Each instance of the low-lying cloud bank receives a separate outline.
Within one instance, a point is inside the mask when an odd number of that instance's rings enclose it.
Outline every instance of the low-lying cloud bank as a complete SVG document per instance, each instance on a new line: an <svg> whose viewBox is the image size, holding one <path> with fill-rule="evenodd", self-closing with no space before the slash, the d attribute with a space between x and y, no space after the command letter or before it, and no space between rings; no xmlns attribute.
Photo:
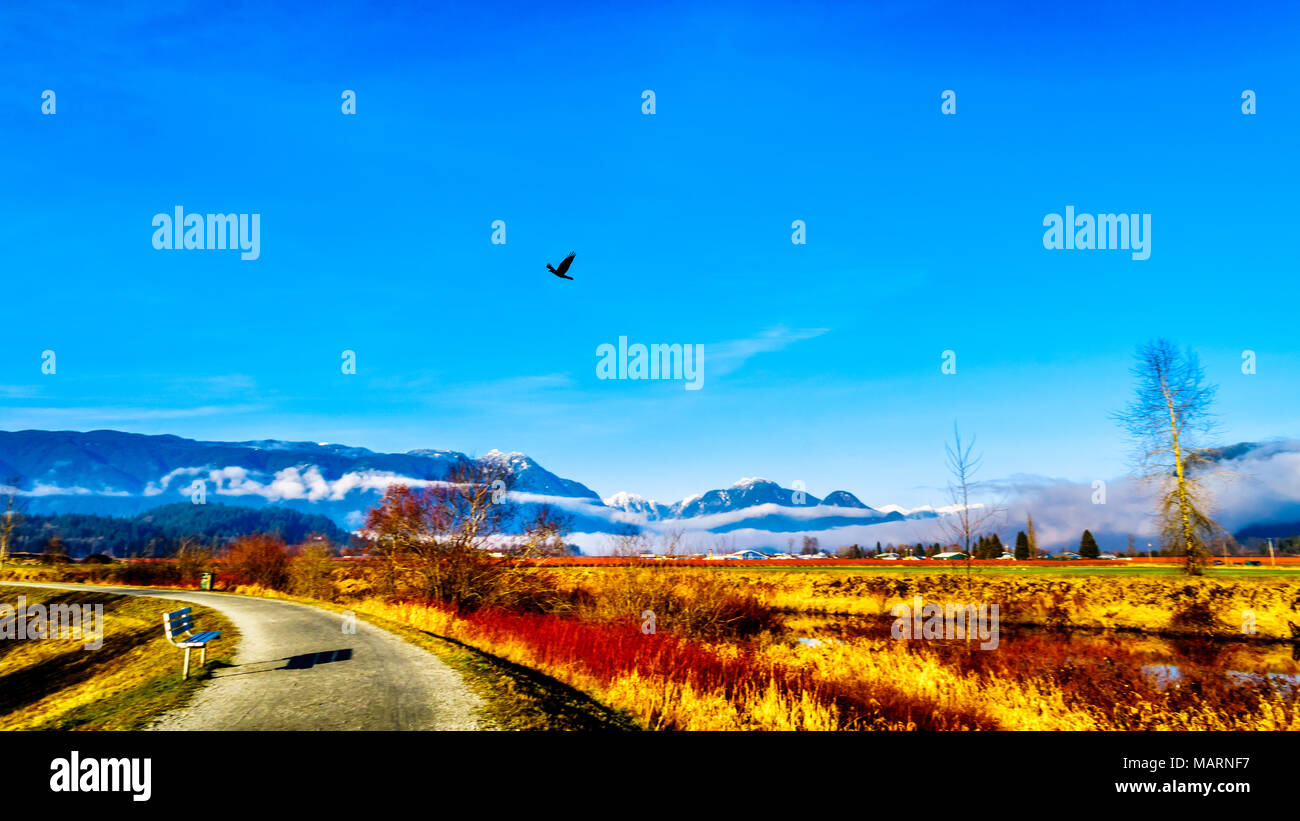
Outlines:
<svg viewBox="0 0 1300 821"><path fill-rule="evenodd" d="M1027 515L1033 514L1041 548L1076 549L1083 529L1092 530L1104 550L1126 550L1128 536L1132 534L1140 550L1157 541L1151 488L1126 476L1106 481L1104 486L1023 474L983 485L979 500L1006 509L992 529L1011 545L1018 530L1025 529ZM823 529L778 531L742 528L716 532L720 524L756 517L753 509L694 519L649 522L634 514L621 514L620 520L638 525L653 544L671 535L680 536L680 549L690 552L722 552L745 548L787 549L791 538L797 551L804 536L816 537L824 550L853 545L928 543L945 540L941 518L909 518L904 520L845 525ZM1219 462L1211 482L1216 520L1231 532L1251 524L1300 522L1300 441L1288 440L1230 449ZM617 540L608 533L585 532L573 534L572 540L587 553L598 555L612 552ZM817 519L811 507L804 515L783 507L780 512L791 518Z"/></svg>

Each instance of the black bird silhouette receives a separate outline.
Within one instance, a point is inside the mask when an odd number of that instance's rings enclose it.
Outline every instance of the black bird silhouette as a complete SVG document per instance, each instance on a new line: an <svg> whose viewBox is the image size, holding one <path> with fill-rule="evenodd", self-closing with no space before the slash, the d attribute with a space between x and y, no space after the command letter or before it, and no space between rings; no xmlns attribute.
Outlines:
<svg viewBox="0 0 1300 821"><path fill-rule="evenodd" d="M559 277L573 281L573 277L567 276L566 272L569 268L576 255L576 252L571 252L560 264L557 270L548 263L546 266L547 270Z"/></svg>

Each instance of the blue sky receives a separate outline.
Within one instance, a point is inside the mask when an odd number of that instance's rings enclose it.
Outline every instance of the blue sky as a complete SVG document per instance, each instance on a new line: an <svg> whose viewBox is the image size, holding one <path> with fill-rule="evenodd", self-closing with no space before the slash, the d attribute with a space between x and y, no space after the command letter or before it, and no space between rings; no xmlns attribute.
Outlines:
<svg viewBox="0 0 1300 821"><path fill-rule="evenodd" d="M1219 389L1223 441L1300 436L1300 354L1294 341L1297 270L1294 251L1300 12L1284 4L1142 10L1105 2L1034 10L978 4L661 4L654 10L605 5L460 4L436 8L317 4L271 8L171 3L159 10L74 5L0 12L0 147L7 160L0 232L7 284L0 333L0 428L120 429L214 439L276 438L350 443L378 449L518 450L606 495L625 489L666 501L757 475L818 494L848 488L872 505L943 503L943 445L955 420L977 437L988 479L1025 472L1084 481L1123 473L1127 446L1108 414L1127 402L1132 348L1158 334L1195 347ZM261 214L261 258L242 262L237 252L154 250L152 217L180 205L188 211ZM1152 255L1142 262L1121 251L1045 251L1042 218L1065 210L1152 214ZM596 347L628 341L704 344L704 389L686 392L680 382L597 380ZM568 283L544 271L571 249L579 252ZM342 90L357 91L357 115L340 113ZM341 351L356 351L358 374L340 373ZM42 90L57 92L57 114L40 114ZM957 115L940 114L943 90L957 92ZM1256 91L1258 114L1241 114L1242 90ZM1257 352L1257 374L1240 373L1242 350ZM790 243L794 219L807 222L807 245ZM940 373L942 351L957 352L957 374ZM57 374L41 374L41 351L56 352ZM642 90L656 91L656 114L641 114ZM507 244L490 243L496 219L507 222Z"/></svg>

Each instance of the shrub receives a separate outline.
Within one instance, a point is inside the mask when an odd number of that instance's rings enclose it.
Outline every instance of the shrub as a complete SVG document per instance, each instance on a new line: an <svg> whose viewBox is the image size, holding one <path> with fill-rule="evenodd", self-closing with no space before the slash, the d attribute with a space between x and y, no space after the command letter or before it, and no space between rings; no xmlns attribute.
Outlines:
<svg viewBox="0 0 1300 821"><path fill-rule="evenodd" d="M679 635L708 640L743 638L780 627L780 617L776 609L760 600L753 592L737 585L725 574L714 571L700 572L663 565L645 566L630 565L613 572L596 574L592 585L579 588L571 597L579 614L591 620L615 623L641 623L645 610L653 613L657 629L666 629Z"/></svg>
<svg viewBox="0 0 1300 821"><path fill-rule="evenodd" d="M327 544L313 543L300 548L297 555L289 562L289 588L293 594L332 602L336 597L336 589L332 577L331 551Z"/></svg>
<svg viewBox="0 0 1300 821"><path fill-rule="evenodd" d="M224 577L232 585L259 585L266 588L283 591L288 590L290 579L289 569L290 557L289 551L281 537L270 535L254 535L241 537L233 541L227 549Z"/></svg>
<svg viewBox="0 0 1300 821"><path fill-rule="evenodd" d="M209 567L211 562L207 549L190 541L184 541L175 553L177 578L181 584L197 584L201 573L206 571Z"/></svg>
<svg viewBox="0 0 1300 821"><path fill-rule="evenodd" d="M151 586L175 585L181 583L177 565L173 562L153 561L146 562L133 561L120 566L120 571L116 574L120 583L128 585ZM119 566L114 566L115 571Z"/></svg>
<svg viewBox="0 0 1300 821"><path fill-rule="evenodd" d="M415 491L404 485L389 486L380 505L369 512L366 529L370 536L369 547L378 556L371 581L379 594L444 603L457 610L468 611L485 608L504 608L538 613L563 604L552 575L521 560L563 554L563 523L543 507L533 521L524 525L522 534L513 532L521 514L502 494L512 477L507 467L494 462L470 462L455 469L445 483Z"/></svg>

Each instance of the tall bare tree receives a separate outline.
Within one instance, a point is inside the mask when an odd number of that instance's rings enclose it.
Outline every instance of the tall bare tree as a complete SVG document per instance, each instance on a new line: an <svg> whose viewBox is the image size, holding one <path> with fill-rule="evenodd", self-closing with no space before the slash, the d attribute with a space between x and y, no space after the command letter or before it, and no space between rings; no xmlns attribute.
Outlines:
<svg viewBox="0 0 1300 821"><path fill-rule="evenodd" d="M3 568L12 550L14 534L22 519L21 510L17 497L18 493L19 480L11 479L1 488L5 494L5 509L0 520L0 570Z"/></svg>
<svg viewBox="0 0 1300 821"><path fill-rule="evenodd" d="M1214 431L1215 421L1210 409L1217 389L1208 383L1197 356L1191 349L1180 349L1167 339L1157 339L1138 347L1132 373L1136 380L1134 397L1127 409L1114 416L1127 431L1134 444L1133 458L1136 474L1157 488L1157 514L1165 545L1186 557L1185 568L1189 575L1201 574L1212 537L1222 530L1208 515L1207 452L1204 440Z"/></svg>
<svg viewBox="0 0 1300 821"><path fill-rule="evenodd" d="M984 529L994 525L1005 510L999 505L972 502L972 496L979 492L979 484L974 478L982 464L982 454L974 454L975 440L973 436L969 443L963 443L957 423L954 422L954 438L952 443L945 446L949 475L948 491L954 508L953 513L941 519L941 526L950 541L962 545L969 579L972 555L971 543Z"/></svg>

